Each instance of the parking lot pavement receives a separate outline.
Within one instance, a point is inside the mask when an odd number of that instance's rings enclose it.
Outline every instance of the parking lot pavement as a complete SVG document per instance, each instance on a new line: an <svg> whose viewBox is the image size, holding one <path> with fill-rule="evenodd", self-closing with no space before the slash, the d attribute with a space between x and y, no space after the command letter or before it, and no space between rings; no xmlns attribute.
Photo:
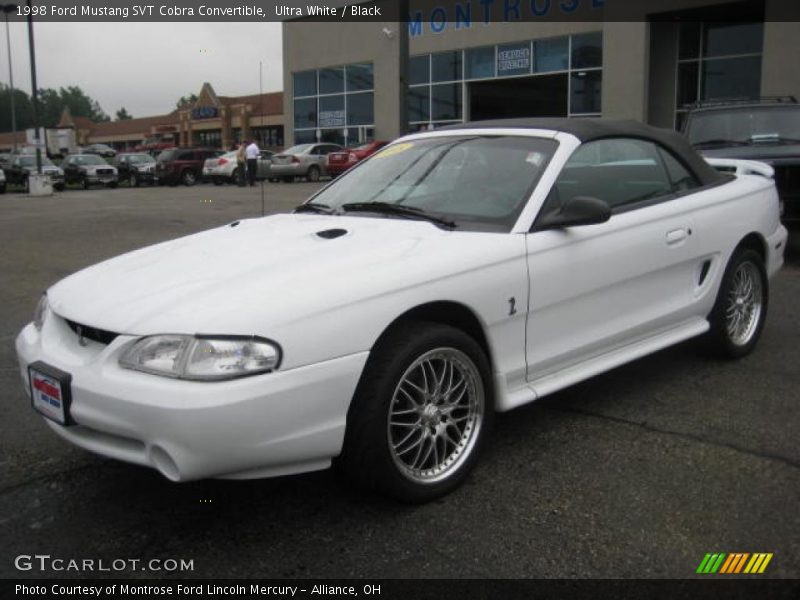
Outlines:
<svg viewBox="0 0 800 600"><path fill-rule="evenodd" d="M448 497L421 507L402 506L357 492L328 472L260 481L208 481L173 485L153 471L99 458L62 443L31 410L21 386L13 350L15 333L30 319L39 292L64 275L102 259L147 244L261 214L261 188L197 187L72 191L41 199L12 194L0 198L0 307L0 536L0 577L43 576L14 569L14 556L41 553L68 558L176 558L194 561L194 572L169 575L204 577L691 577L706 552L774 552L766 576L800 578L800 451L797 445L800 317L796 307L800 292L799 231L791 235L791 263L774 279L766 329L756 353L736 363L708 359L698 342L688 342L592 379L531 405L499 416L490 445L466 485ZM311 184L264 184L267 212L285 211L299 203L319 187ZM152 577L160 573L136 572L129 575Z"/></svg>

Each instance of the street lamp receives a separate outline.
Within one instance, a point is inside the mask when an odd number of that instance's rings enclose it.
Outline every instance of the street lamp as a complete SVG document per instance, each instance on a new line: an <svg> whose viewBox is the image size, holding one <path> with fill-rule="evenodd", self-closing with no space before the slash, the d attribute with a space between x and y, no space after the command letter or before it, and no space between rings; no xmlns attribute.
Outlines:
<svg viewBox="0 0 800 600"><path fill-rule="evenodd" d="M10 104L11 108L12 138L13 150L16 154L17 147L16 134L15 102L14 97L14 88L10 40L8 15L13 12L16 12L18 7L14 4L0 4L0 8L5 15L6 31L8 59L8 63L10 83Z"/></svg>

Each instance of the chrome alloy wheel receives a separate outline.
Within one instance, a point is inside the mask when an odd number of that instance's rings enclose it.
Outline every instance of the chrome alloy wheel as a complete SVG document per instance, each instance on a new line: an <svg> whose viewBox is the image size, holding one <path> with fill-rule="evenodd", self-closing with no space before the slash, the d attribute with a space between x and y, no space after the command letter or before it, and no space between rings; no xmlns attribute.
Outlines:
<svg viewBox="0 0 800 600"><path fill-rule="evenodd" d="M388 413L388 442L392 459L404 476L415 483L430 484L444 480L457 471L470 455L478 439L484 415L485 397L481 376L473 361L464 353L453 348L436 348L420 356L406 369L395 388Z"/></svg>
<svg viewBox="0 0 800 600"><path fill-rule="evenodd" d="M734 273L725 310L725 325L727 333L732 343L738 346L746 345L756 333L760 319L763 302L763 293L760 273L756 265L748 261L740 264Z"/></svg>

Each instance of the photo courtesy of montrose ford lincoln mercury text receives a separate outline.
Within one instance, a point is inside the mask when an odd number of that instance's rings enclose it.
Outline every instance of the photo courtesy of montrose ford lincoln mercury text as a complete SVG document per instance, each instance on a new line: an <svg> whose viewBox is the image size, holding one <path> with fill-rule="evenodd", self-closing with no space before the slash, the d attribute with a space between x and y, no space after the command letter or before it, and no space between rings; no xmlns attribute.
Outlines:
<svg viewBox="0 0 800 600"><path fill-rule="evenodd" d="M469 123L403 137L345 172L289 214L249 219L119 256L73 274L47 289L15 344L22 376L34 407L56 433L72 443L102 455L154 468L175 482L204 478L257 478L324 469L334 462L357 483L405 501L425 501L451 491L466 478L488 436L495 411L506 411L670 345L702 334L715 353L738 359L754 349L768 312L769 280L781 267L788 232L781 224L772 168L760 162L727 160L717 169L699 156L679 134L631 122L547 119Z"/></svg>

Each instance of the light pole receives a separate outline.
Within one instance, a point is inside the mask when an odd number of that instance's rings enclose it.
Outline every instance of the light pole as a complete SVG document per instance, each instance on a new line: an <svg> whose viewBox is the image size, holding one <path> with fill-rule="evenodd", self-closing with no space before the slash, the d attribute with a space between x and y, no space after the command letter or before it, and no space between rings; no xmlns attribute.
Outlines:
<svg viewBox="0 0 800 600"><path fill-rule="evenodd" d="M40 142L40 131L38 117L38 98L36 76L35 45L34 43L33 20L32 11L30 11L27 18L28 26L29 48L30 57L33 119L36 158L37 172L40 176L42 173L42 162ZM27 0L27 5L30 10L31 7L31 0Z"/></svg>
<svg viewBox="0 0 800 600"><path fill-rule="evenodd" d="M11 113L12 135L13 152L16 153L17 147L14 90L12 63L8 15L18 9L17 5L13 4L2 4L0 7L5 15L6 31L9 75L10 81L10 99Z"/></svg>

